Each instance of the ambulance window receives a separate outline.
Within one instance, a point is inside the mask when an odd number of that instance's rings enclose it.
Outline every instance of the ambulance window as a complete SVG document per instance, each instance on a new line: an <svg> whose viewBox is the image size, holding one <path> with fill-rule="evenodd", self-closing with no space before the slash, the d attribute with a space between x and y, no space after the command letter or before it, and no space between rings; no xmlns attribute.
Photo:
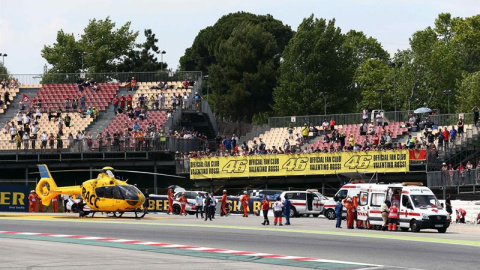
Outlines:
<svg viewBox="0 0 480 270"><path fill-rule="evenodd" d="M336 197L341 198L339 199L344 199L346 198L348 194L348 190L339 190L341 191L337 192Z"/></svg>
<svg viewBox="0 0 480 270"><path fill-rule="evenodd" d="M402 206L413 209L411 202L410 204L409 197L407 195L403 195L402 198Z"/></svg>
<svg viewBox="0 0 480 270"><path fill-rule="evenodd" d="M296 200L301 200L303 199L304 201L305 197L305 194L299 193L289 193L285 195L287 196L291 199Z"/></svg>
<svg viewBox="0 0 480 270"><path fill-rule="evenodd" d="M359 205L364 206L368 204L368 193L364 192L361 192L359 198Z"/></svg>
<svg viewBox="0 0 480 270"><path fill-rule="evenodd" d="M375 206L380 207L383 203L385 200L385 194L383 193L373 193L371 197L372 197L371 202L371 206Z"/></svg>

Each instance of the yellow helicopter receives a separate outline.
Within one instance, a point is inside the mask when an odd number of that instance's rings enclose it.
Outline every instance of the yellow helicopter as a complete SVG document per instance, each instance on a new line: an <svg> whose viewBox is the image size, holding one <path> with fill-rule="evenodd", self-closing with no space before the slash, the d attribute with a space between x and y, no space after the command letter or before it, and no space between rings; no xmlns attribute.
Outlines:
<svg viewBox="0 0 480 270"><path fill-rule="evenodd" d="M62 194L74 196L81 195L82 200L92 209L92 217L98 212L102 212L113 213L115 218L117 211L121 216L126 212L134 212L136 218L144 218L147 209L143 209L145 199L145 195L134 185L127 184L127 181L123 181L115 178L112 167L105 167L100 170L96 179L87 180L79 186L74 186L58 187L52 177L46 164L38 164L39 173L41 178L36 187L36 192L42 201L43 205L48 206L53 198ZM127 172L153 174L182 178L178 176L154 173L134 171L116 170L120 172ZM87 171L85 170L65 170L61 171L51 171L54 172Z"/></svg>

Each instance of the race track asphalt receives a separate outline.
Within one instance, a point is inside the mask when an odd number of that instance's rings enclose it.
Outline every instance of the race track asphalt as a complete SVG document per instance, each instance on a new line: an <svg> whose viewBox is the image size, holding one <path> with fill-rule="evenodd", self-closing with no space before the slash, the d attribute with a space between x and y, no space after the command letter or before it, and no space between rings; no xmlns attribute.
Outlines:
<svg viewBox="0 0 480 270"><path fill-rule="evenodd" d="M306 257L380 265L384 265L386 269L402 268L413 269L477 269L480 262L480 233L470 233L448 232L444 235L433 231L424 231L420 233L404 232L383 232L379 231L334 229L334 221L319 218L300 218L292 219L292 226L275 227L273 226L261 226L262 218L253 216L244 219L240 216L218 217L213 221L204 221L191 216L186 217L170 216L163 214L155 214L141 220L127 218L117 219L100 217L79 219L72 215L43 215L39 214L11 215L0 213L0 231L34 232L105 237L197 246Z"/></svg>

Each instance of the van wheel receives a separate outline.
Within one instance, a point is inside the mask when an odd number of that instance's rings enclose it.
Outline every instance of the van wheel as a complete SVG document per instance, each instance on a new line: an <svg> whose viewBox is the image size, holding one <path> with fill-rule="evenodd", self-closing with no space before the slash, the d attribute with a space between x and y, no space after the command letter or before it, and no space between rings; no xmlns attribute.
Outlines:
<svg viewBox="0 0 480 270"><path fill-rule="evenodd" d="M407 232L409 231L409 228L407 227L401 227L400 229L402 230L400 231Z"/></svg>
<svg viewBox="0 0 480 270"><path fill-rule="evenodd" d="M312 214L312 216L316 218L319 217L319 214Z"/></svg>
<svg viewBox="0 0 480 270"><path fill-rule="evenodd" d="M332 209L328 209L325 213L326 214L324 214L327 219L330 220L334 220L336 218L336 214L335 213Z"/></svg>
<svg viewBox="0 0 480 270"><path fill-rule="evenodd" d="M445 233L447 230L447 228L441 228L437 229L439 233Z"/></svg>
<svg viewBox="0 0 480 270"><path fill-rule="evenodd" d="M420 231L420 227L416 221L414 219L412 222L411 220L410 227L413 233L414 232L418 232Z"/></svg>
<svg viewBox="0 0 480 270"><path fill-rule="evenodd" d="M298 216L298 214L295 208L296 207L291 207L290 212L290 217L292 218Z"/></svg>

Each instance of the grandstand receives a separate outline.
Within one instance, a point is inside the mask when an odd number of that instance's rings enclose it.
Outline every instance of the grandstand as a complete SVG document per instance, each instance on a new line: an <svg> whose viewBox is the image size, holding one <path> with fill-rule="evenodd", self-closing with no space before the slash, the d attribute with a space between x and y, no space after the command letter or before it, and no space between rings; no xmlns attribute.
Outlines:
<svg viewBox="0 0 480 270"><path fill-rule="evenodd" d="M173 82L167 82L167 89L163 90L156 89L152 89L152 87L157 86L160 82L151 82L139 83L138 89L132 98L135 102L143 94L148 100L151 95L159 94L163 92L165 96L165 108L172 108L173 106L172 101L172 97L174 93L178 98L179 94L181 97L185 93L190 96L192 91L193 87L184 88L181 81L177 81Z"/></svg>

